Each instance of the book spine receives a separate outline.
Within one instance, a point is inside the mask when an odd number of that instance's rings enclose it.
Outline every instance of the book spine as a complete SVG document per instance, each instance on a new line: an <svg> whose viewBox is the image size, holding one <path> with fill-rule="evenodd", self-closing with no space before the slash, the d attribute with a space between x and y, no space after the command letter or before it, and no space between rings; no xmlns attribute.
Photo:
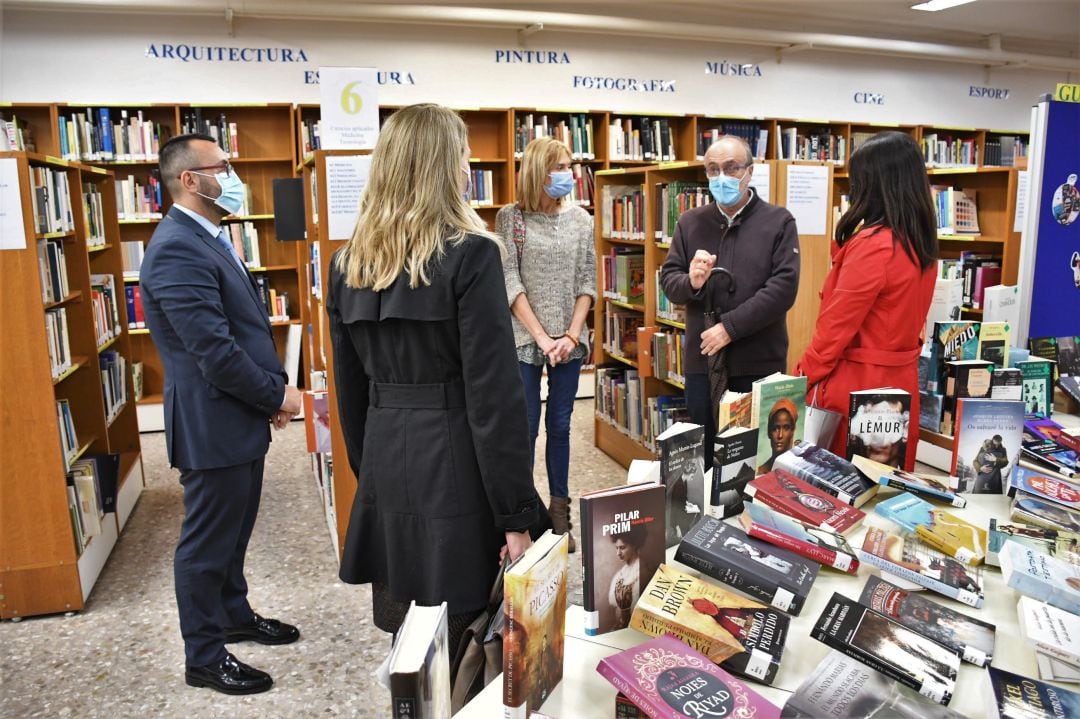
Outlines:
<svg viewBox="0 0 1080 719"><path fill-rule="evenodd" d="M856 573L859 565L858 560L853 558L849 555L794 538L779 531L757 524L751 524L748 535L789 550L820 563L851 574Z"/></svg>
<svg viewBox="0 0 1080 719"><path fill-rule="evenodd" d="M587 635L594 635L598 633L599 618L594 594L595 588L595 576L594 549L592 537L593 502L586 499L581 499L580 505L581 545L582 583L583 609L585 613L584 630Z"/></svg>
<svg viewBox="0 0 1080 719"><path fill-rule="evenodd" d="M975 608L981 608L983 604L983 597L971 592L954 587L888 561L870 552L860 551L860 556L863 561L891 573Z"/></svg>
<svg viewBox="0 0 1080 719"><path fill-rule="evenodd" d="M664 719L677 716L669 708L655 705L652 698L644 695L638 688L636 684L626 679L606 661L601 661L597 667L597 671L619 691L638 707L647 713L650 717Z"/></svg>
<svg viewBox="0 0 1080 719"><path fill-rule="evenodd" d="M961 508L966 507L967 502L965 498L956 494L937 490L917 484L905 482L896 477L881 477L879 481L881 485L905 491L925 499L946 502L955 507Z"/></svg>
<svg viewBox="0 0 1080 719"><path fill-rule="evenodd" d="M831 635L822 629L815 627L812 634L813 638L840 652L901 683L913 689L922 695L938 703L947 705L951 699L951 694L935 685L927 685L902 671L898 671L894 666L883 661L874 654L860 649Z"/></svg>
<svg viewBox="0 0 1080 719"><path fill-rule="evenodd" d="M1035 639L1029 637L1029 641L1036 650L1068 664L1080 668L1080 655L1065 650L1058 646Z"/></svg>

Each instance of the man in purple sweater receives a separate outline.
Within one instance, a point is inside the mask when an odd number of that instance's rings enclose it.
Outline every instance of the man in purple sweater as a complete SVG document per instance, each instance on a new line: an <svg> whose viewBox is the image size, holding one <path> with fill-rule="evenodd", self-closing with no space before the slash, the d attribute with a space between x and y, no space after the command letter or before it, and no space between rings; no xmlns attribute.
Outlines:
<svg viewBox="0 0 1080 719"><path fill-rule="evenodd" d="M705 155L705 172L716 203L689 210L679 219L668 256L661 269L661 283L665 294L672 302L687 306L684 354L685 396L692 421L705 427L706 470L712 465L712 441L715 436L718 407L711 406L707 358L725 348L729 388L734 391L751 391L753 381L777 371L786 371L788 340L785 317L796 298L800 267L798 235L794 218L786 209L763 202L749 185L753 169L753 155L745 140L729 135L710 146ZM721 320L706 331L704 320L706 292L711 296L714 308ZM713 266L727 268L737 280L734 293L722 275L705 285Z"/></svg>

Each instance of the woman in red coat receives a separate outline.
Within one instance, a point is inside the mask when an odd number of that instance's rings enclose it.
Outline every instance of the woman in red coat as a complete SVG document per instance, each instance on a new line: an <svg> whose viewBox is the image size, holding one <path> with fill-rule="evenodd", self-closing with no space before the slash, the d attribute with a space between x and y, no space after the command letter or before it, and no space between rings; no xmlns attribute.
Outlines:
<svg viewBox="0 0 1080 719"><path fill-rule="evenodd" d="M937 253L936 217L923 158L917 143L907 133L881 132L860 146L850 159L851 206L838 223L832 250L832 267L824 285L819 315L812 340L796 368L808 378L808 402L840 413L843 418L830 449L841 456L846 455L850 392L884 387L896 387L911 393L911 406L906 429L862 438L871 454L883 450L873 444L895 440L906 442L904 469L913 470L918 436L919 400L917 366L925 320L933 294Z"/></svg>

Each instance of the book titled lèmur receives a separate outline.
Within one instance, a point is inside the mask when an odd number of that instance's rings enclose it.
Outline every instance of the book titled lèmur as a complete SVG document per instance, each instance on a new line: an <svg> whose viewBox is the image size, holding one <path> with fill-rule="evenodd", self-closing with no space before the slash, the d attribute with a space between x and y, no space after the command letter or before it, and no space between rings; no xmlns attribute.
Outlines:
<svg viewBox="0 0 1080 719"><path fill-rule="evenodd" d="M676 560L694 568L748 595L796 616L801 612L811 587L819 572L819 565L794 553L752 538L742 531L711 517L706 517L698 523L680 543L675 555Z"/></svg>
<svg viewBox="0 0 1080 719"><path fill-rule="evenodd" d="M714 717L744 717L756 719L778 719L781 710L748 686L723 670L707 658L674 637L662 636L601 660L596 670L652 719L670 719Z"/></svg>
<svg viewBox="0 0 1080 719"><path fill-rule="evenodd" d="M632 628L652 636L672 634L729 671L771 685L779 666L788 634L790 617L761 603L747 599L707 581L690 576L668 565L661 565L635 608L631 623Z"/></svg>
<svg viewBox="0 0 1080 719"><path fill-rule="evenodd" d="M908 592L877 576L869 576L859 599L860 603L959 653L964 661L983 667L993 658L995 643L995 626L954 610L917 593Z"/></svg>
<svg viewBox="0 0 1080 719"><path fill-rule="evenodd" d="M704 482L704 427L689 423L677 422L656 438L660 453L660 478L667 491L666 528L666 547L674 546L704 514L706 498Z"/></svg>
<svg viewBox="0 0 1080 719"><path fill-rule="evenodd" d="M924 696L940 704L948 705L953 695L961 657L956 652L886 617L835 592L810 632L813 638L914 689Z"/></svg>
<svg viewBox="0 0 1080 719"><path fill-rule="evenodd" d="M585 632L591 636L627 627L634 606L664 558L665 544L665 487L649 482L587 493L581 497L583 606L585 611Z"/></svg>
<svg viewBox="0 0 1080 719"><path fill-rule="evenodd" d="M567 535L555 535L549 529L537 542L530 546L506 572L504 579L505 627L503 646L503 699L505 719L526 719L528 712L539 708L562 678L565 640L565 621L567 594L568 546Z"/></svg>
<svg viewBox="0 0 1080 719"><path fill-rule="evenodd" d="M903 468L908 451L907 442L911 403L911 393L895 388L880 388L850 393L849 408L849 428L846 459L850 460L857 454L890 467Z"/></svg>
<svg viewBox="0 0 1080 719"><path fill-rule="evenodd" d="M781 719L822 719L828 717L847 719L962 719L962 715L947 707L929 701L908 688L854 659L834 650L829 653L783 705Z"/></svg>

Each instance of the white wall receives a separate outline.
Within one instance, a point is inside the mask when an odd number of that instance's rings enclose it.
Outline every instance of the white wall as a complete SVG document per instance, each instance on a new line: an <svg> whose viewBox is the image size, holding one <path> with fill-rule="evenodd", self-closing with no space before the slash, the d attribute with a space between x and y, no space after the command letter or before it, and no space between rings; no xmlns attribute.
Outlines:
<svg viewBox="0 0 1080 719"><path fill-rule="evenodd" d="M989 71L977 66L903 60L850 54L805 52L790 55L778 66L770 48L542 32L530 38L528 49L565 53L569 64L507 63L495 61L499 50L520 50L514 31L349 23L237 20L234 37L228 37L223 19L6 11L0 28L0 100L10 102L146 103L151 102L318 102L318 86L304 82L321 65L372 66L410 76L415 84L384 84L379 95L383 105L433 101L457 107L535 107L709 114L1027 129L1031 104L1065 78L1049 72ZM575 88L574 77L633 78L641 82L673 83L674 92ZM229 62L229 48L289 48L295 56L303 49L307 62ZM758 63L750 78L706 73L707 63ZM210 45L223 61L153 57L148 51L163 55L167 44L205 55ZM1008 89L1007 99L971 97L971 86ZM880 95L883 105L855 102L857 92Z"/></svg>

